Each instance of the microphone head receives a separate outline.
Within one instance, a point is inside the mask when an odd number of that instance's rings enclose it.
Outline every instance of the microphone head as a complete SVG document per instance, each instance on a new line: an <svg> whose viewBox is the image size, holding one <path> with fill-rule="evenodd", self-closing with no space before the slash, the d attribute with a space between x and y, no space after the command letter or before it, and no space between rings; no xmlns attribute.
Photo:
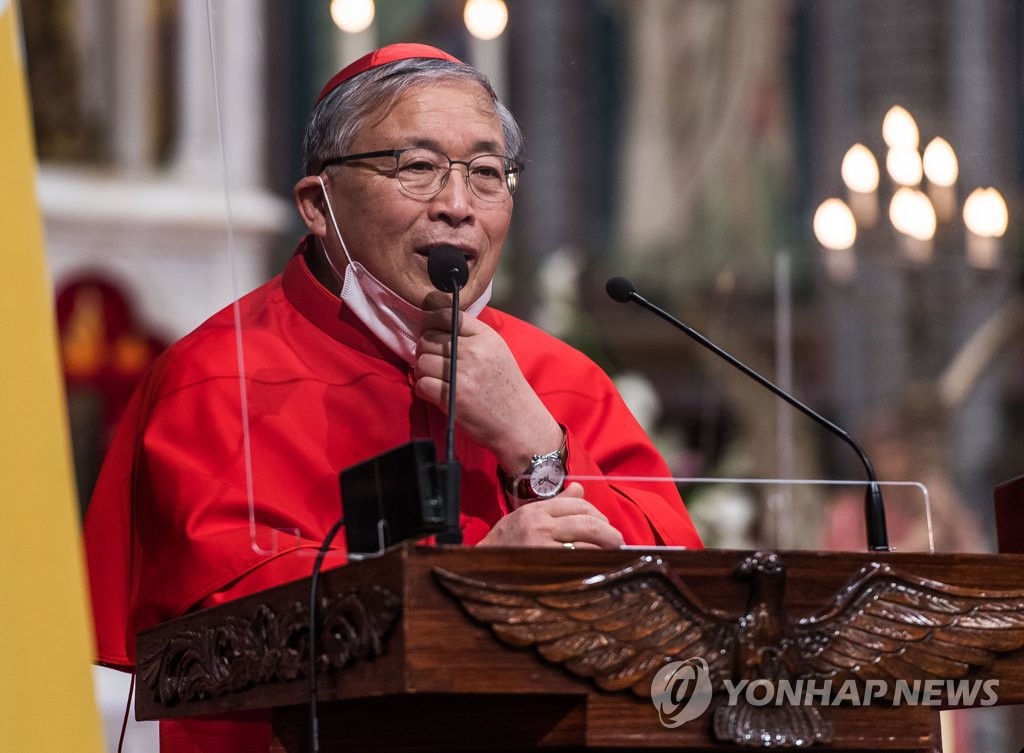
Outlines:
<svg viewBox="0 0 1024 753"><path fill-rule="evenodd" d="M428 256L428 272L430 280L435 287L443 292L452 293L457 289L462 289L468 280L468 265L462 251L451 245L441 245L430 250Z"/></svg>
<svg viewBox="0 0 1024 753"><path fill-rule="evenodd" d="M627 279L623 277L617 276L609 279L606 284L606 291L613 300L624 303L629 302L632 296L636 291L634 285Z"/></svg>

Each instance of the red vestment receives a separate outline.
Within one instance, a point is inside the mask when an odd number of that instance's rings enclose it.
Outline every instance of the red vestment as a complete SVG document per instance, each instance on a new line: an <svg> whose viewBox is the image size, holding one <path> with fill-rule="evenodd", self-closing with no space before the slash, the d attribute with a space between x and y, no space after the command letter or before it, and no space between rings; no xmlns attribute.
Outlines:
<svg viewBox="0 0 1024 753"><path fill-rule="evenodd" d="M312 275L298 252L280 275L238 301L247 419L243 420L234 306L227 307L173 346L154 364L130 403L101 472L86 516L85 537L100 663L126 668L133 666L137 631L186 613L310 574L316 549L341 513L338 471L416 438L431 438L443 458L447 418L440 409L414 396L409 365L386 349ZM504 337L532 388L567 432L569 475L667 478L670 472L604 373L581 353L523 321L488 307L478 317ZM700 547L700 541L673 483L584 482L585 497L605 514L629 544L661 544ZM456 431L456 454L462 466L461 525L466 545L476 544L509 509L496 477L495 456ZM232 724L220 742L184 742L190 734L188 724L167 726L163 751L235 751L256 745ZM344 536L338 537L331 566L344 562ZM256 724L256 739L266 738L266 725Z"/></svg>

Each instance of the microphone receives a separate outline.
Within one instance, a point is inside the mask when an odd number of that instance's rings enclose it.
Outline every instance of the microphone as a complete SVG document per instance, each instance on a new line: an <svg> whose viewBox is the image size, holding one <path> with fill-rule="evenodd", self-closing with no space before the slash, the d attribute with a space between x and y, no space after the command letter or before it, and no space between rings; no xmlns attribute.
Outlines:
<svg viewBox="0 0 1024 753"><path fill-rule="evenodd" d="M430 250L428 257L428 274L432 284L440 291L454 294L465 285L468 280L468 265L462 252L454 246L448 245L442 245Z"/></svg>
<svg viewBox="0 0 1024 753"><path fill-rule="evenodd" d="M437 289L452 295L452 317L450 345L447 436L446 441L446 463L438 468L441 485L445 490L445 527L443 532L436 535L436 542L443 544L462 544L462 533L459 525L461 468L454 451L458 329L459 311L459 292L468 280L468 265L462 252L454 246L442 245L430 250L428 257L428 274L432 283Z"/></svg>
<svg viewBox="0 0 1024 753"><path fill-rule="evenodd" d="M845 430L828 420L716 345L698 332L641 296L630 281L622 277L613 277L606 282L606 291L613 300L624 303L632 301L656 314L710 350L796 408L847 443L856 452L865 468L869 482L865 497L865 511L868 546L869 551L890 551L882 496L872 464L863 450Z"/></svg>

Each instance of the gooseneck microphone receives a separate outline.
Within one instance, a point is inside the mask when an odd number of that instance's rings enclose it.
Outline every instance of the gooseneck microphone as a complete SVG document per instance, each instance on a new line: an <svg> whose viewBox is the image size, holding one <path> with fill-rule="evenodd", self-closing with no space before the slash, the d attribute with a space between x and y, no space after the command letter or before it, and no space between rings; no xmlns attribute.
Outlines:
<svg viewBox="0 0 1024 753"><path fill-rule="evenodd" d="M454 453L458 331L459 313L459 292L468 280L468 266L463 252L451 245L442 245L430 250L428 257L428 272L431 282L437 289L452 295L452 316L450 344L447 435L446 440L446 463L438 469L442 480L441 487L445 489L445 530L436 536L436 542L443 544L462 544L462 533L459 525L460 501L461 467Z"/></svg>
<svg viewBox="0 0 1024 753"><path fill-rule="evenodd" d="M623 303L632 301L656 314L781 398L847 443L856 452L865 468L869 482L865 497L865 512L868 546L869 551L890 551L889 547L883 499L872 464L864 451L845 430L828 420L706 338L698 332L641 296L630 281L622 277L613 277L606 282L606 291L613 300Z"/></svg>

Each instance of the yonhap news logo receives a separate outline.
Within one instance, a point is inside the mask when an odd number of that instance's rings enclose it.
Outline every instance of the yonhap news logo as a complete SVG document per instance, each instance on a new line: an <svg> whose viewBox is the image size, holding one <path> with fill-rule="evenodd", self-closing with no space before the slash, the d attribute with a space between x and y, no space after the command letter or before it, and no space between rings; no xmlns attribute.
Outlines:
<svg viewBox="0 0 1024 753"><path fill-rule="evenodd" d="M815 678L781 679L772 681L765 679L735 681L727 678L722 683L725 697L721 706L728 707L837 706L841 705L862 706L888 704L892 706L991 706L998 703L998 679L970 680L933 679L908 681L900 679L892 683L879 679L859 680L851 678L841 681ZM667 728L678 727L703 715L709 709L714 693L710 669L706 661L698 656L668 663L655 674L651 684L651 700L658 712L661 724Z"/></svg>
<svg viewBox="0 0 1024 753"><path fill-rule="evenodd" d="M723 684L728 697L727 704L733 706L744 703L754 706L796 706L837 706L842 705L865 706L887 702L892 706L941 706L947 704L954 706L992 706L998 702L998 679L968 680L934 679L908 681L900 679L891 684L881 679L858 680L850 678L837 683L830 679L803 678L795 680L783 679L772 681L764 679L752 681L743 680L736 682L725 680Z"/></svg>
<svg viewBox="0 0 1024 753"><path fill-rule="evenodd" d="M652 681L651 690L651 699L658 711L661 724L668 728L675 728L702 715L710 705L713 693L709 667L705 659L695 657L684 661L678 661L667 664L658 671Z"/></svg>

